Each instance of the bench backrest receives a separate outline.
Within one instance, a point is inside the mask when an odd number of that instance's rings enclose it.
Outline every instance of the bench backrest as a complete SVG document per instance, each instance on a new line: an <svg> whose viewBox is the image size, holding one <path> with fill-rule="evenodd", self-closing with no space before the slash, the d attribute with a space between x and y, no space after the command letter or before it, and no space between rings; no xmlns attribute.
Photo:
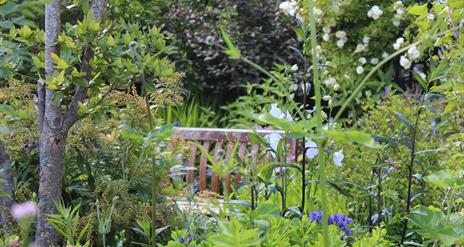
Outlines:
<svg viewBox="0 0 464 247"><path fill-rule="evenodd" d="M253 168L256 165L260 148L260 144L256 143L252 144L250 139L250 135L254 131L245 129L230 129L208 128L175 128L173 135L178 136L184 140L188 141L192 141L187 157L182 157L184 165L196 168L188 171L186 178L187 184L194 184L198 178L199 184L199 192L209 190L219 194L220 183L219 177L211 171L210 176L212 177L208 180L208 161L206 155L200 151L196 143L201 143L205 149L209 151L215 159L219 158L221 153L225 152L225 160L230 159L236 142L239 142L238 153L239 157L244 158L248 152L251 156L251 164ZM294 163L297 157L296 139L289 139L289 150L287 160ZM235 175L235 183L240 183L241 179L241 174L231 174L226 177L226 185L229 191L232 183L232 175ZM277 132L283 135L284 131L268 130L256 130L255 132L263 137L269 134ZM199 156L199 162L197 162L197 156Z"/></svg>

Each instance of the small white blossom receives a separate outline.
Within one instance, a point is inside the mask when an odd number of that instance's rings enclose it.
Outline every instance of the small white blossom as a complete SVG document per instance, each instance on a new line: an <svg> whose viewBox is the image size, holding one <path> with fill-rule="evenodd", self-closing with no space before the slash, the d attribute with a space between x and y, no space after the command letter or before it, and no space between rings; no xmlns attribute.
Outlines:
<svg viewBox="0 0 464 247"><path fill-rule="evenodd" d="M291 1L286 1L282 2L279 6L280 11L281 10L288 15L293 16L291 17L295 16L298 6L297 2L293 0Z"/></svg>
<svg viewBox="0 0 464 247"><path fill-rule="evenodd" d="M401 37L397 39L393 46L395 50L396 50L400 49L401 45L404 43L404 38Z"/></svg>
<svg viewBox="0 0 464 247"><path fill-rule="evenodd" d="M396 12L399 16L400 15L404 14L404 9L402 8L398 8L397 10L396 8Z"/></svg>
<svg viewBox="0 0 464 247"><path fill-rule="evenodd" d="M338 46L336 47L342 48L344 46L345 42L344 40L337 40L336 45Z"/></svg>
<svg viewBox="0 0 464 247"><path fill-rule="evenodd" d="M306 157L310 159L314 159L318 154L319 151L317 147L317 144L313 141L309 139L308 139L305 144L306 151L305 153Z"/></svg>
<svg viewBox="0 0 464 247"><path fill-rule="evenodd" d="M359 53L365 50L366 49L366 45L362 44L358 44L354 52L357 53Z"/></svg>
<svg viewBox="0 0 464 247"><path fill-rule="evenodd" d="M340 88L341 87L340 84L338 84L338 83L334 85L333 88L334 91L338 91Z"/></svg>
<svg viewBox="0 0 464 247"><path fill-rule="evenodd" d="M399 22L401 21L393 21L393 25L396 27L399 27L401 23Z"/></svg>
<svg viewBox="0 0 464 247"><path fill-rule="evenodd" d="M346 39L347 37L347 35L345 31L337 31L335 34L336 37L340 39Z"/></svg>
<svg viewBox="0 0 464 247"><path fill-rule="evenodd" d="M428 14L427 15L427 20L432 21L436 18L435 17L434 14L430 13Z"/></svg>
<svg viewBox="0 0 464 247"><path fill-rule="evenodd" d="M295 64L291 66L290 70L293 71L297 71L299 68L297 64Z"/></svg>
<svg viewBox="0 0 464 247"><path fill-rule="evenodd" d="M408 69L411 67L411 61L407 58L405 56L401 56L400 59L400 64L403 68Z"/></svg>
<svg viewBox="0 0 464 247"><path fill-rule="evenodd" d="M366 36L365 36L363 38L363 43L367 45L368 43L369 45L370 37Z"/></svg>
<svg viewBox="0 0 464 247"><path fill-rule="evenodd" d="M367 62L366 58L362 57L360 58L359 58L358 62L363 65L367 63Z"/></svg>
<svg viewBox="0 0 464 247"><path fill-rule="evenodd" d="M327 101L331 100L331 96L327 95L324 95L322 99L325 101Z"/></svg>
<svg viewBox="0 0 464 247"><path fill-rule="evenodd" d="M379 59L377 58L372 58L370 61L371 64L374 65L378 64L379 63Z"/></svg>
<svg viewBox="0 0 464 247"><path fill-rule="evenodd" d="M356 69L357 74L362 74L364 72L364 68L362 66L358 66Z"/></svg>
<svg viewBox="0 0 464 247"><path fill-rule="evenodd" d="M412 47L408 49L408 53L409 59L414 60L420 57L420 52L417 48L416 46L412 46Z"/></svg>
<svg viewBox="0 0 464 247"><path fill-rule="evenodd" d="M334 153L333 156L333 161L336 166L340 167L342 166L342 162L344 158L343 149L342 149L339 151Z"/></svg>
<svg viewBox="0 0 464 247"><path fill-rule="evenodd" d="M385 59L390 55L386 52L383 52L382 57L384 59Z"/></svg>
<svg viewBox="0 0 464 247"><path fill-rule="evenodd" d="M369 10L367 14L368 16L369 17L375 20L377 20L383 13L383 12L380 8L379 6L375 5L373 6L372 6L370 10Z"/></svg>
<svg viewBox="0 0 464 247"><path fill-rule="evenodd" d="M323 28L323 32L326 33L330 33L331 31L331 30L330 26L324 26Z"/></svg>
<svg viewBox="0 0 464 247"><path fill-rule="evenodd" d="M324 41L329 41L330 39L330 35L328 33L324 33L324 36L323 34L322 38Z"/></svg>
<svg viewBox="0 0 464 247"><path fill-rule="evenodd" d="M331 77L327 78L325 81L324 79L324 84L328 87L332 87L337 83L335 78Z"/></svg>
<svg viewBox="0 0 464 247"><path fill-rule="evenodd" d="M324 14L321 9L320 9L316 7L315 8L314 6L313 11L316 16L322 16Z"/></svg>

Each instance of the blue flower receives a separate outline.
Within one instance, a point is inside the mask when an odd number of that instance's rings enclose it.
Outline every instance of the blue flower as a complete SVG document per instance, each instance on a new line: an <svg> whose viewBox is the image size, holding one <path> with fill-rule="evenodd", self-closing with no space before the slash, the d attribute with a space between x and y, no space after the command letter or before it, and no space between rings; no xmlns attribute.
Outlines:
<svg viewBox="0 0 464 247"><path fill-rule="evenodd" d="M184 244L185 244L185 241L183 237L178 237L178 239L179 243Z"/></svg>

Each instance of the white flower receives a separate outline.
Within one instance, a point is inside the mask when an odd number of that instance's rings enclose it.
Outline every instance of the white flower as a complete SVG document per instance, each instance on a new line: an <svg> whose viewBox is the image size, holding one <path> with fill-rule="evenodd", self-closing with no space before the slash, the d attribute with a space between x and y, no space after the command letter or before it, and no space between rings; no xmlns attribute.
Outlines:
<svg viewBox="0 0 464 247"><path fill-rule="evenodd" d="M293 121L293 119L291 115L288 111L284 113L282 112L280 108L277 107L277 104L272 104L271 106L271 110L269 112L270 115L276 118L285 119L288 121Z"/></svg>
<svg viewBox="0 0 464 247"><path fill-rule="evenodd" d="M393 21L393 25L396 27L399 27L401 23L399 22L401 21ZM399 49L399 48L398 47L398 49Z"/></svg>
<svg viewBox="0 0 464 247"><path fill-rule="evenodd" d="M397 10L396 8L396 12L399 16L400 15L404 14L404 9L402 8L398 8Z"/></svg>
<svg viewBox="0 0 464 247"><path fill-rule="evenodd" d="M291 66L290 70L293 71L297 71L299 67L297 66L299 65L295 64Z"/></svg>
<svg viewBox="0 0 464 247"><path fill-rule="evenodd" d="M380 8L379 6L375 5L368 11L367 15L369 15L367 16L375 20L377 20L383 13L383 12Z"/></svg>
<svg viewBox="0 0 464 247"><path fill-rule="evenodd" d="M14 204L11 209L11 213L13 217L14 218L18 220L22 220L21 219L34 217L37 215L38 211L38 207L36 203L31 201L29 201L19 204Z"/></svg>
<svg viewBox="0 0 464 247"><path fill-rule="evenodd" d="M313 141L309 139L308 139L305 144L306 151L305 154L307 158L311 159L315 158L318 154L319 151L317 147L317 144Z"/></svg>
<svg viewBox="0 0 464 247"><path fill-rule="evenodd" d="M432 21L436 18L435 17L434 14L430 13L428 14L427 15L427 20Z"/></svg>
<svg viewBox="0 0 464 247"><path fill-rule="evenodd" d="M354 52L357 53L359 53L365 50L366 46L367 45L362 44L358 44Z"/></svg>
<svg viewBox="0 0 464 247"><path fill-rule="evenodd" d="M267 139L272 149L275 151L277 150L278 144L280 140L281 138L282 140L282 136L276 132L272 132L272 133L265 136L264 138ZM275 157L275 153L273 152L271 152L271 154L274 158Z"/></svg>
<svg viewBox="0 0 464 247"><path fill-rule="evenodd" d="M414 60L420 57L420 51L418 50L416 46L412 46L412 47L408 49L408 55L411 60Z"/></svg>
<svg viewBox="0 0 464 247"><path fill-rule="evenodd" d="M398 38L393 46L395 50L398 50L404 42L404 38L400 37L401 38Z"/></svg>
<svg viewBox="0 0 464 247"><path fill-rule="evenodd" d="M341 87L340 84L338 84L338 83L334 85L333 88L334 91L338 91L340 88Z"/></svg>
<svg viewBox="0 0 464 247"><path fill-rule="evenodd" d="M325 101L327 101L331 100L331 96L327 95L324 95L322 99Z"/></svg>
<svg viewBox="0 0 464 247"><path fill-rule="evenodd" d="M293 0L291 1L286 1L282 2L279 6L280 11L281 10L288 15L293 16L291 17L295 16L297 9L297 2Z"/></svg>
<svg viewBox="0 0 464 247"><path fill-rule="evenodd" d="M314 7L313 10L314 15L318 16L322 16L323 14L322 10L316 7Z"/></svg>
<svg viewBox="0 0 464 247"><path fill-rule="evenodd" d="M323 32L328 34L329 33L331 32L331 28L328 26L324 26L323 28Z"/></svg>
<svg viewBox="0 0 464 247"><path fill-rule="evenodd" d="M343 149L342 149L339 151L334 153L333 156L333 161L336 166L340 167L342 166L342 162L344 158Z"/></svg>
<svg viewBox="0 0 464 247"><path fill-rule="evenodd" d="M337 47L342 48L344 46L345 42L345 41L340 39L339 41L338 39L336 43Z"/></svg>
<svg viewBox="0 0 464 247"><path fill-rule="evenodd" d="M383 59L385 59L390 55L386 52L382 52L384 53L382 55Z"/></svg>
<svg viewBox="0 0 464 247"><path fill-rule="evenodd" d="M366 58L362 57L360 58L359 58L358 62L363 65L364 63L365 65L367 61Z"/></svg>
<svg viewBox="0 0 464 247"><path fill-rule="evenodd" d="M364 72L364 68L362 66L358 66L356 69L357 74L362 74Z"/></svg>
<svg viewBox="0 0 464 247"><path fill-rule="evenodd" d="M322 37L324 41L329 41L330 39L330 35L328 33L324 33L324 35Z"/></svg>
<svg viewBox="0 0 464 247"><path fill-rule="evenodd" d="M370 61L371 64L374 65L378 64L379 63L379 59L377 58L372 58Z"/></svg>
<svg viewBox="0 0 464 247"><path fill-rule="evenodd" d="M368 43L369 45L370 37L366 36L365 36L363 38L363 43L367 45Z"/></svg>
<svg viewBox="0 0 464 247"><path fill-rule="evenodd" d="M335 34L336 37L340 39L346 39L347 36L345 31L337 31Z"/></svg>
<svg viewBox="0 0 464 247"><path fill-rule="evenodd" d="M409 69L411 66L411 61L407 58L405 56L401 56L400 59L400 65L406 69Z"/></svg>
<svg viewBox="0 0 464 247"><path fill-rule="evenodd" d="M331 77L327 78L324 82L324 84L328 87L332 87L337 83L335 79L336 78Z"/></svg>

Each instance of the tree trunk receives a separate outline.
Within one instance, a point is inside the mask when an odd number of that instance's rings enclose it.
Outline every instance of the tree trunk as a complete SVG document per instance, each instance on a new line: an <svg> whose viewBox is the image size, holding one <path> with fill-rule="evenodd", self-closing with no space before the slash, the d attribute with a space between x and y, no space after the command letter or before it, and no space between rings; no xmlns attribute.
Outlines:
<svg viewBox="0 0 464 247"><path fill-rule="evenodd" d="M69 130L78 119L78 102L82 102L86 99L87 88L81 87L76 88L75 94L68 111L65 112L61 107L54 105L52 98L56 91L48 89L43 83L39 82L37 86L38 88L38 99L37 106L39 118L40 137L39 144L40 163L39 186L39 210L36 234L36 244L41 247L57 246L58 238L57 233L45 219L47 214L52 214L56 213L55 202L61 198L62 174L66 148L66 141ZM59 54L59 48L56 47L57 37L60 31L60 8L61 0L57 0L45 5L45 75L46 81L50 81L53 77L55 72L54 66L51 56L52 53ZM100 21L104 10L105 4L105 0L93 0L91 10L96 20ZM84 51L85 55L82 62L81 71L87 73L88 79L91 72L89 62L94 54L89 46Z"/></svg>
<svg viewBox="0 0 464 247"><path fill-rule="evenodd" d="M53 104L52 99L55 92L52 90L46 89L44 85L39 85L38 85L43 94L38 103L44 104L38 107L39 109L40 133L39 146L40 162L39 185L39 210L36 234L36 244L41 247L57 245L57 234L50 224L45 220L46 214L56 214L55 201L60 199L61 193L62 167L63 167L65 151L67 130L63 129L63 114L61 109ZM53 62L51 58L52 53L59 54L59 51L55 45L60 28L60 0L57 0L45 5L45 65L46 81L50 81L55 71Z"/></svg>
<svg viewBox="0 0 464 247"><path fill-rule="evenodd" d="M13 203L13 190L11 170L11 163L7 152L3 144L0 140L0 178L3 182L0 187L0 191L5 192L6 196L0 199L0 224L2 225L4 234L6 236L8 236L10 232L11 222L11 218L10 209Z"/></svg>

